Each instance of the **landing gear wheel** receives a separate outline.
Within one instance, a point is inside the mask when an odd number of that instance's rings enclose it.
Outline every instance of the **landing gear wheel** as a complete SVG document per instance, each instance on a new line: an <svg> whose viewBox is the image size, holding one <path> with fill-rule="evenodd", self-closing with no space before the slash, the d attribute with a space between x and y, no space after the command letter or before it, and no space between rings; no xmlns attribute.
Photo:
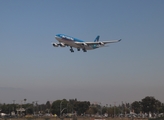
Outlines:
<svg viewBox="0 0 164 120"><path fill-rule="evenodd" d="M69 50L72 52L74 52L74 50L72 49Z"/></svg>
<svg viewBox="0 0 164 120"><path fill-rule="evenodd" d="M87 52L85 48L84 47L83 52Z"/></svg>

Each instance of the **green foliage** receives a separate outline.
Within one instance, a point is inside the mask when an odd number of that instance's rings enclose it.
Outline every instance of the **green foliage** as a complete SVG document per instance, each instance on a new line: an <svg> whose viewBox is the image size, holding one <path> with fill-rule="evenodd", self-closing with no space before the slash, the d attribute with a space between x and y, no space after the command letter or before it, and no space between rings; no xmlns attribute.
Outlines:
<svg viewBox="0 0 164 120"><path fill-rule="evenodd" d="M66 112L68 108L67 107L68 101L65 99L61 100L57 100L52 103L52 107L51 108L52 114L58 114L56 115L60 116L60 112L65 113L66 113Z"/></svg>
<svg viewBox="0 0 164 120"><path fill-rule="evenodd" d="M102 109L101 107L102 113L103 114L107 113L107 107L103 107Z"/></svg>
<svg viewBox="0 0 164 120"><path fill-rule="evenodd" d="M52 114L57 114L59 117L60 113L60 106L61 100L57 100L53 102L52 105L51 110L52 108Z"/></svg>
<svg viewBox="0 0 164 120"><path fill-rule="evenodd" d="M150 97L148 96L143 99L142 100L141 104L142 102L142 108L143 112L147 112L145 113L152 112L150 113L158 112L161 106L161 103L158 99L157 101L154 97Z"/></svg>
<svg viewBox="0 0 164 120"><path fill-rule="evenodd" d="M79 101L75 102L73 106L75 107L73 107L76 112L77 110L78 115L80 115L86 112L88 109L90 105L90 102L85 102L87 101L82 102Z"/></svg>
<svg viewBox="0 0 164 120"><path fill-rule="evenodd" d="M113 116L121 113L121 109L120 111L119 107L113 106L114 107L109 107L105 113L108 113L109 116Z"/></svg>
<svg viewBox="0 0 164 120"><path fill-rule="evenodd" d="M47 101L46 104L46 109L51 109L51 106L50 101Z"/></svg>
<svg viewBox="0 0 164 120"><path fill-rule="evenodd" d="M89 115L94 114L95 114L99 111L98 110L96 106L90 106L88 110L87 109L86 114L91 114Z"/></svg>
<svg viewBox="0 0 164 120"><path fill-rule="evenodd" d="M4 113L8 114L12 111L15 111L18 105L16 104L1 104L0 107L2 113Z"/></svg>
<svg viewBox="0 0 164 120"><path fill-rule="evenodd" d="M140 101L136 101L131 104L131 108L135 111L135 113L139 114L142 110L142 103Z"/></svg>
<svg viewBox="0 0 164 120"><path fill-rule="evenodd" d="M48 113L57 114L57 116L60 116L60 110L62 113L71 113L75 112L79 115L84 114L94 114L98 113L101 114L108 113L109 116L113 116L115 112L115 114L121 114L128 113L133 110L134 110L135 113L141 113L139 112L146 113L150 113L148 112L155 113L164 113L164 103L161 103L158 99L157 101L154 97L148 96L139 101L136 101L131 104L127 103L117 106L107 105L103 107L98 104L94 104L90 105L90 102L86 101L77 101L77 99L72 99L68 101L65 99L61 100L57 100L52 103L52 104L48 101L44 104L39 105L34 102L30 104L31 103L26 103L25 105L26 99L24 99L24 103L22 104L0 104L0 109L2 113L10 114L12 112L18 113L15 111L20 108L24 108L26 110L24 113L24 115L29 114L43 114Z"/></svg>

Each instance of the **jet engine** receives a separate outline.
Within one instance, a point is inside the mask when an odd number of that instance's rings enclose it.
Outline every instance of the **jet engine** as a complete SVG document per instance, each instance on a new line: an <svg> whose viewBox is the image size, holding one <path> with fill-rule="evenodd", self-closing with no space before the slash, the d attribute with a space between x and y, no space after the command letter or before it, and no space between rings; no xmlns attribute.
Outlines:
<svg viewBox="0 0 164 120"><path fill-rule="evenodd" d="M58 44L56 43L51 44L55 47L58 47Z"/></svg>
<svg viewBox="0 0 164 120"><path fill-rule="evenodd" d="M100 45L104 45L104 43L103 42L99 42Z"/></svg>
<svg viewBox="0 0 164 120"><path fill-rule="evenodd" d="M61 46L59 47L65 47L66 45L62 43L58 44Z"/></svg>
<svg viewBox="0 0 164 120"><path fill-rule="evenodd" d="M82 45L87 46L87 44L86 43L82 43Z"/></svg>

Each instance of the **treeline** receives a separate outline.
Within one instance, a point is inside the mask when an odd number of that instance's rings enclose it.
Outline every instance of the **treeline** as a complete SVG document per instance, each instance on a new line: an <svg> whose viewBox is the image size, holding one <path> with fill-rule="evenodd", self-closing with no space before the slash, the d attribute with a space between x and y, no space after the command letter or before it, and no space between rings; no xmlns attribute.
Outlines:
<svg viewBox="0 0 164 120"><path fill-rule="evenodd" d="M137 114L142 113L164 113L164 103L162 103L158 100L153 97L149 96L148 96L139 101L135 101L132 103L123 103L119 105L110 105L106 104L105 106L101 106L101 104L92 104L88 101L79 101L76 99L65 100L67 99L59 100L57 100L51 103L49 102L51 101L47 101L46 104L38 104L37 101L32 103L25 103L26 99L24 99L24 103L20 104L14 104L16 103L10 104L0 104L0 112L2 113L11 114L12 113L24 115L31 114L36 115L53 114L60 116L61 114L74 113L78 115L84 115L86 114L91 115L95 114L104 115L105 113L109 115L107 116L113 116L115 115L128 113L133 112Z"/></svg>

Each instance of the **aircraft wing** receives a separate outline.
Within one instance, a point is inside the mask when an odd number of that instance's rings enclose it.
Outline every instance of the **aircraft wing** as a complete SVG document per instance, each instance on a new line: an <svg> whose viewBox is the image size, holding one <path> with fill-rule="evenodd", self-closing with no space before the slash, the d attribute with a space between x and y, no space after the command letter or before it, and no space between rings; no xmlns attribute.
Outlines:
<svg viewBox="0 0 164 120"><path fill-rule="evenodd" d="M120 42L121 40L122 39L118 40L106 41L92 42L75 42L75 44L80 45L94 45L99 44L100 45L112 43Z"/></svg>

